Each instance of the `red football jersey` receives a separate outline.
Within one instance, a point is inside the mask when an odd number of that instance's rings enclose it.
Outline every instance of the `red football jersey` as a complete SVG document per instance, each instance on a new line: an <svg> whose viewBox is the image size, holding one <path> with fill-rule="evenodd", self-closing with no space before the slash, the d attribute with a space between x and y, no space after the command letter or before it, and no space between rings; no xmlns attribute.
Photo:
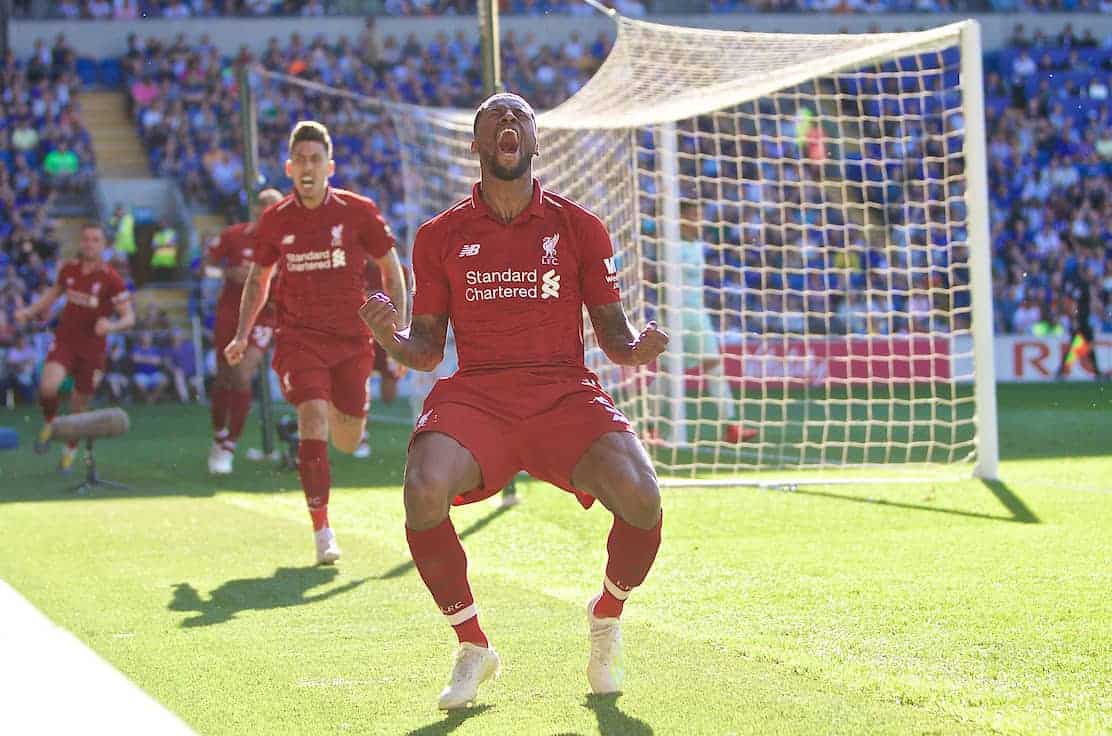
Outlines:
<svg viewBox="0 0 1112 736"><path fill-rule="evenodd" d="M247 222L234 224L224 229L220 234L217 241L208 249L207 258L212 264L222 264L228 268L232 268L251 263L254 259L255 248L254 223ZM239 307L244 284L226 278L218 303L218 310L230 310L238 314Z"/></svg>
<svg viewBox="0 0 1112 736"><path fill-rule="evenodd" d="M265 266L278 263L278 276L281 281L281 299L279 305L279 326L318 331L340 336L370 335L357 313L365 298L365 275L368 259L384 257L395 244L394 235L373 200L342 189L329 188L321 205L314 209L304 208L296 194L289 195L265 211L259 221L255 262Z"/></svg>
<svg viewBox="0 0 1112 736"><path fill-rule="evenodd" d="M416 288L414 314L448 314L453 328L461 372L563 366L585 370L582 308L617 302L619 297L611 240L601 219L572 201L546 191L535 181L532 203L510 224L500 223L482 200L476 183L471 196L421 226L414 242L413 263Z"/></svg>
<svg viewBox="0 0 1112 736"><path fill-rule="evenodd" d="M69 260L60 267L56 283L67 300L54 335L57 342L64 343L81 354L96 354L106 351L106 341L104 336L97 336L94 331L96 321L102 317L110 317L116 313L116 306L128 300L130 296L123 280L111 266L100 262L89 272L83 274L81 261Z"/></svg>

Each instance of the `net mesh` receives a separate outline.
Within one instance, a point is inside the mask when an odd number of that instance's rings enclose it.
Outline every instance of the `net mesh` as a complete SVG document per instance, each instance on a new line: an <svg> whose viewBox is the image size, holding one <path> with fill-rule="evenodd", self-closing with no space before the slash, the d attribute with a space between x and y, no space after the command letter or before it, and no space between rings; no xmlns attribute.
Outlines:
<svg viewBox="0 0 1112 736"><path fill-rule="evenodd" d="M668 352L652 368L626 369L609 364L588 334L587 360L646 441L662 474L683 477L728 477L750 469L953 464L975 457L971 299L963 95L958 27L908 34L810 36L703 31L620 19L616 45L597 75L564 104L540 116L540 149L535 173L546 187L580 202L603 218L613 238L624 305L635 325L658 319L673 336ZM363 101L376 123L387 119L399 156L404 195L394 213L411 236L421 222L467 195L479 171L470 149L472 113Z"/></svg>

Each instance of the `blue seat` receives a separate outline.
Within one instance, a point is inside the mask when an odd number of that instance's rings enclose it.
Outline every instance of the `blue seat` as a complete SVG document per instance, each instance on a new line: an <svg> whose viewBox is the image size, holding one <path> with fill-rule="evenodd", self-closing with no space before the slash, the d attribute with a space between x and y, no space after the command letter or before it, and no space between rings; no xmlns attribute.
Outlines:
<svg viewBox="0 0 1112 736"><path fill-rule="evenodd" d="M96 85L98 77L97 72L97 63L95 60L83 57L79 57L76 61L76 73L81 82L83 87L90 87Z"/></svg>
<svg viewBox="0 0 1112 736"><path fill-rule="evenodd" d="M119 88L123 82L123 72L119 59L113 58L110 58L101 60L99 71L99 80L101 85L108 88Z"/></svg>

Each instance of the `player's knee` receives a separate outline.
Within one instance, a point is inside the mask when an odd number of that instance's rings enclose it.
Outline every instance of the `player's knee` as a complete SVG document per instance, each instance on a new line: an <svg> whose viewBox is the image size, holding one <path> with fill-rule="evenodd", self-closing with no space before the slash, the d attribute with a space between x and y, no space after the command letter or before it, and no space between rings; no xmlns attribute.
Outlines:
<svg viewBox="0 0 1112 736"><path fill-rule="evenodd" d="M644 529L650 529L655 527L660 517L661 509L659 486L656 478L651 469L630 468L612 480L612 495L620 499L619 512L624 521L633 526Z"/></svg>
<svg viewBox="0 0 1112 736"><path fill-rule="evenodd" d="M361 439L361 433L353 434L347 434L334 432L332 439L333 446L341 452L348 454L352 454L359 446Z"/></svg>
<svg viewBox="0 0 1112 736"><path fill-rule="evenodd" d="M406 468L404 484L404 500L408 525L412 528L428 528L441 522L447 510L448 500L452 486L451 480L446 474L428 466L411 466Z"/></svg>

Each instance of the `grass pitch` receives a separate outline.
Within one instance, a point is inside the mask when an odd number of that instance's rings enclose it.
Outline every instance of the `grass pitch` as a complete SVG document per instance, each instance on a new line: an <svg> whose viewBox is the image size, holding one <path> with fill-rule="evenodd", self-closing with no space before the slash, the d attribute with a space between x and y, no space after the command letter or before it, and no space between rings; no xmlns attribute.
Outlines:
<svg viewBox="0 0 1112 736"><path fill-rule="evenodd" d="M0 413L0 423L19 428L25 449L0 455L0 576L203 734L577 734L1086 733L1112 733L1112 387L1072 384L999 388L1003 481L803 488L795 493L731 489L666 489L664 543L650 579L632 597L623 621L629 673L621 698L587 696L585 603L599 588L609 516L601 507L585 513L567 495L536 482L523 485L523 505L504 513L484 503L452 512L470 558L471 578L485 627L505 660L502 678L483 687L477 708L448 717L435 711L435 699L447 676L454 639L410 563L403 532L400 484L407 431L399 424L372 424L373 458L360 462L334 454L332 521L346 556L336 568L314 568L308 520L296 475L239 460L235 475L215 481L204 473L209 431L202 408L132 408L132 433L98 448L102 475L134 487L77 498L63 490L77 481L53 473L55 458L34 457L27 448L39 423L32 413ZM258 436L252 423L245 446Z"/></svg>

